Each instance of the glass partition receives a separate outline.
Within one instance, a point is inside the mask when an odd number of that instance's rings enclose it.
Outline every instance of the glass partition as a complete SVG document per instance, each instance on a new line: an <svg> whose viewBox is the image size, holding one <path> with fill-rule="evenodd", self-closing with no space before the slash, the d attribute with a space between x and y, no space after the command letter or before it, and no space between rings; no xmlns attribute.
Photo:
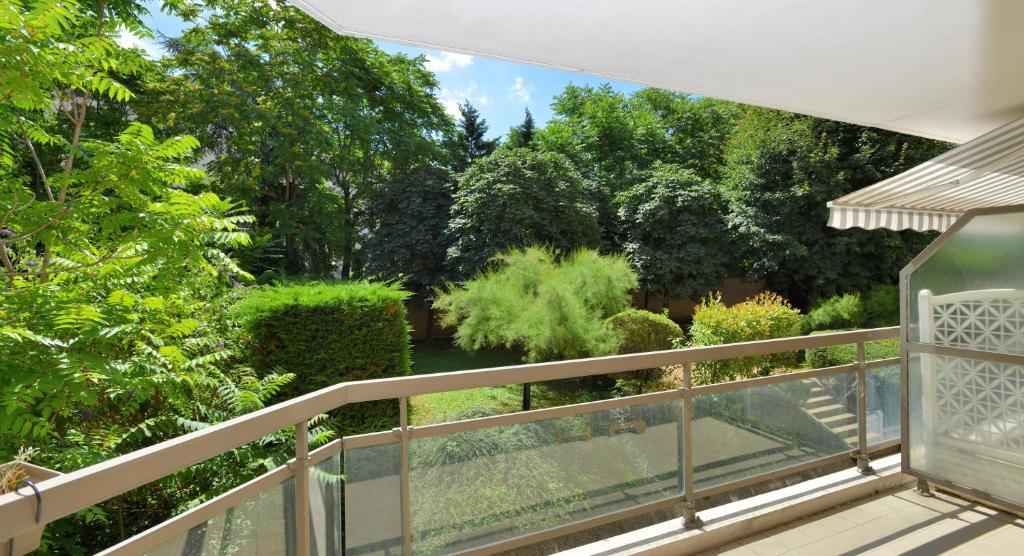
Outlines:
<svg viewBox="0 0 1024 556"><path fill-rule="evenodd" d="M395 442L353 449L346 447L344 451L345 492L345 552L347 556L376 555L394 555L402 553L401 459L401 443Z"/></svg>
<svg viewBox="0 0 1024 556"><path fill-rule="evenodd" d="M869 446L899 439L901 434L900 415L901 394L900 371L899 365L866 369L867 399L866 425L867 431L867 440Z"/></svg>
<svg viewBox="0 0 1024 556"><path fill-rule="evenodd" d="M410 440L410 484L413 545L415 554L442 554L475 547L578 520L681 495L680 446L682 404L679 399L520 424L490 427L441 436Z"/></svg>
<svg viewBox="0 0 1024 556"><path fill-rule="evenodd" d="M256 494L224 512L190 529L185 533L147 552L150 556L200 556L212 554L230 555L278 556L295 553L294 518L295 482L293 477Z"/></svg>
<svg viewBox="0 0 1024 556"><path fill-rule="evenodd" d="M703 489L833 455L848 453L857 446L856 373L846 372L820 378L749 387L725 393L700 394L694 397L693 440L695 486L698 492Z"/></svg>
<svg viewBox="0 0 1024 556"><path fill-rule="evenodd" d="M959 230L948 232L937 241L937 246L911 273L907 291L911 341L931 346L924 350L908 346L909 363L909 466L913 470L1024 506L1024 488L1019 479L1024 463L1024 367L1002 354L1024 355L1024 212L968 216Z"/></svg>

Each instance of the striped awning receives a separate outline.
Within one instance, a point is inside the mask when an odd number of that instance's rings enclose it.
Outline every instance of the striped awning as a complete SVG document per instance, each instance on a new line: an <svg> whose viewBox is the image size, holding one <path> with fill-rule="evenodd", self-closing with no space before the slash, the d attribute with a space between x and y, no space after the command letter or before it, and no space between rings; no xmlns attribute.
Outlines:
<svg viewBox="0 0 1024 556"><path fill-rule="evenodd" d="M842 229L857 227L868 229L884 228L893 230L944 231L961 215L969 209L1024 204L1024 119L1019 119L955 148L942 155L898 175L830 202L829 226Z"/></svg>

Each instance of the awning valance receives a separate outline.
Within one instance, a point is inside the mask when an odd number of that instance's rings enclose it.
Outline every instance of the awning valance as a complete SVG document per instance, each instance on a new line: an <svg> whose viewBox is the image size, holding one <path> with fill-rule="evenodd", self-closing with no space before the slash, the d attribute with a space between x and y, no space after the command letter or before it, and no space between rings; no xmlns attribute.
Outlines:
<svg viewBox="0 0 1024 556"><path fill-rule="evenodd" d="M1024 204L1024 119L1019 119L957 147L940 156L893 177L830 202L829 226L842 229L857 227L868 229L884 228L893 230L944 231L965 211L978 208Z"/></svg>

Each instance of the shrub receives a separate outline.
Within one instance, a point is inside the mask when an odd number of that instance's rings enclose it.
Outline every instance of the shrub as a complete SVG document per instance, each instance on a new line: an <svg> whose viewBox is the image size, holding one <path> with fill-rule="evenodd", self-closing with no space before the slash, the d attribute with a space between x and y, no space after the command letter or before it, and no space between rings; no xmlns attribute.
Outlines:
<svg viewBox="0 0 1024 556"><path fill-rule="evenodd" d="M719 293L708 296L696 308L691 326L689 346L707 346L793 336L799 333L800 313L779 295L767 291L753 298L729 307L725 305ZM769 374L774 368L795 365L794 353L783 353L770 355L746 357L728 360L703 362L694 366L694 383L699 385L733 380L739 377Z"/></svg>
<svg viewBox="0 0 1024 556"><path fill-rule="evenodd" d="M894 326L899 324L900 318L900 304L899 289L897 285L879 284L868 290L863 296L862 301L863 309L866 319L865 324L870 327Z"/></svg>
<svg viewBox="0 0 1024 556"><path fill-rule="evenodd" d="M803 330L808 333L813 331L860 327L865 321L865 313L859 293L849 293L829 298L821 302L807 314L803 318Z"/></svg>
<svg viewBox="0 0 1024 556"><path fill-rule="evenodd" d="M857 348L856 344L841 345L807 349L805 355L807 362L814 368L822 368L852 363L856 361ZM886 340L873 341L865 343L865 356L867 361L896 357L900 356L900 345L898 339L888 339ZM838 330L814 331L812 335L822 334L830 332L834 332Z"/></svg>
<svg viewBox="0 0 1024 556"><path fill-rule="evenodd" d="M295 374L297 378L284 392L284 396L291 397L314 391L340 382L409 375L410 371L410 342L404 302L409 295L394 285L364 282L316 283L264 288L252 291L233 309L244 331L243 341L252 367L263 374L279 368ZM394 399L346 406L334 413L340 433L348 435L389 429L397 424L398 406Z"/></svg>
<svg viewBox="0 0 1024 556"><path fill-rule="evenodd" d="M579 250L558 261L551 249L532 247L508 252L495 258L490 268L460 286L449 286L450 292L438 294L434 305L441 311L443 325L458 327L454 338L457 346L468 351L499 347L523 349L527 363L613 354L617 351L620 335L605 323L605 319L627 308L630 302L629 293L637 284L636 276L622 257L601 255L593 250Z"/></svg>
<svg viewBox="0 0 1024 556"><path fill-rule="evenodd" d="M671 349L675 340L681 339L684 335L682 329L674 322L666 316L638 309L627 309L607 319L606 325L621 334L621 340L618 349L619 354L639 353ZM664 370L660 368L653 368L621 373L617 380L622 389L634 393L642 393L645 388L661 379Z"/></svg>

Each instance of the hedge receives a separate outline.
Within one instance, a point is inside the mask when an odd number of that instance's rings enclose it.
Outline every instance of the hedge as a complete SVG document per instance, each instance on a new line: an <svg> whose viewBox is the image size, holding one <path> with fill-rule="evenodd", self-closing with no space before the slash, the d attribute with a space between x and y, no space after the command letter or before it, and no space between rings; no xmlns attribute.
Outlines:
<svg viewBox="0 0 1024 556"><path fill-rule="evenodd" d="M805 354L807 362L814 368L822 368L852 363L856 361L857 349L856 344L840 345L806 349ZM900 355L900 346L898 338L884 340L865 342L865 356L867 361L897 357ZM841 331L841 330L814 331L811 335L815 335Z"/></svg>
<svg viewBox="0 0 1024 556"><path fill-rule="evenodd" d="M359 281L353 282L318 283L271 287L254 290L232 309L244 332L243 344L247 349L249 364L258 372L285 371L295 373L297 378L281 396L290 398L342 382L410 375L411 344L404 303L409 294L396 286ZM332 413L339 431L343 435L389 430L398 424L398 405L396 399L350 405Z"/></svg>

